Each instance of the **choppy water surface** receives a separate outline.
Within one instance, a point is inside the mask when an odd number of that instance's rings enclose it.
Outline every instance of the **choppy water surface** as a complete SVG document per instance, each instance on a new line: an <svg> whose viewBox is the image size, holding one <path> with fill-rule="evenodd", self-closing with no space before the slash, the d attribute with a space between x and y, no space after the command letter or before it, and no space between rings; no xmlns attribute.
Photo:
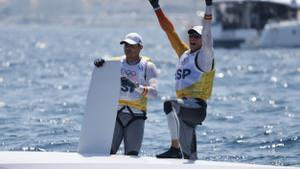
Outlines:
<svg viewBox="0 0 300 169"><path fill-rule="evenodd" d="M77 150L80 130L88 87L94 59L101 56L116 56L122 54L122 47L118 44L126 33L133 31L139 32L144 38L145 46L142 53L152 57L159 70L159 96L174 96L174 72L176 61L174 54L163 32L156 25L152 27L119 28L113 27L96 28L30 27L13 27L0 28L0 150L51 151L73 152ZM207 120L197 130L199 158L203 160L228 161L248 163L279 165L295 165L300 163L300 110L299 106L300 96L300 49L268 49L236 50L215 49L217 72L214 87L213 95L209 102ZM152 156L169 147L169 136L166 119L162 110L162 103L159 99L149 101L149 109L141 155Z"/></svg>

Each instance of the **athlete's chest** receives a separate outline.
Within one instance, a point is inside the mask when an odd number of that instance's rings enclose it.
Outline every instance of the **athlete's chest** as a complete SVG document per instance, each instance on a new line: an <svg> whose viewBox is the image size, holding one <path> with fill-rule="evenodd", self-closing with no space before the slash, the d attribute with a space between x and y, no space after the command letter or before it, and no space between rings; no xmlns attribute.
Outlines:
<svg viewBox="0 0 300 169"><path fill-rule="evenodd" d="M126 63L122 63L121 70L121 76L126 77L132 80L137 81L138 81L143 74L144 74L145 70L145 66L143 64L139 63L135 65L130 65Z"/></svg>

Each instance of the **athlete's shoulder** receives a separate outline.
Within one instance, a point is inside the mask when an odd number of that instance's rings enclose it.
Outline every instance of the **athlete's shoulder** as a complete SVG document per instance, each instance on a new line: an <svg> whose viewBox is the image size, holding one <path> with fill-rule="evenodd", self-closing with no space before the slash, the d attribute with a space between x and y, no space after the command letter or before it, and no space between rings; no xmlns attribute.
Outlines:
<svg viewBox="0 0 300 169"><path fill-rule="evenodd" d="M152 59L148 56L142 56L143 59L145 59L145 61L150 62L152 62Z"/></svg>
<svg viewBox="0 0 300 169"><path fill-rule="evenodd" d="M142 61L145 65L146 64L148 72L149 71L156 71L156 65L153 63L151 58L147 56L142 56Z"/></svg>

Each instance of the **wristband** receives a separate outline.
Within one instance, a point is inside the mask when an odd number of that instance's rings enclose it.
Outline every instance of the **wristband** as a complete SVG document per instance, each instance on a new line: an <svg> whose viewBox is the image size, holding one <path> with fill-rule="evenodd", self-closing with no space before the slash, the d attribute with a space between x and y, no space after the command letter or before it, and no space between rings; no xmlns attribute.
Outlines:
<svg viewBox="0 0 300 169"><path fill-rule="evenodd" d="M155 11L161 8L160 7L160 6L153 8L154 10Z"/></svg>

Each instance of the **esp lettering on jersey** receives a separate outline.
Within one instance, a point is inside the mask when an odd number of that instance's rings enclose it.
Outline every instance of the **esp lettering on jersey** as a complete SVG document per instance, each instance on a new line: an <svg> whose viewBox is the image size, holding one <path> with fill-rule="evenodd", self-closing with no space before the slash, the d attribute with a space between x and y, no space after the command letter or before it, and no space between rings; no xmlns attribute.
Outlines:
<svg viewBox="0 0 300 169"><path fill-rule="evenodd" d="M191 70L189 68L185 68L185 65L188 64L189 60L188 56L187 58L186 56L182 61L177 67L177 69L175 75L175 80L179 80L184 79L191 74Z"/></svg>
<svg viewBox="0 0 300 169"><path fill-rule="evenodd" d="M176 81L177 80L184 79L189 75L191 74L191 70L189 69L177 69L175 76Z"/></svg>

